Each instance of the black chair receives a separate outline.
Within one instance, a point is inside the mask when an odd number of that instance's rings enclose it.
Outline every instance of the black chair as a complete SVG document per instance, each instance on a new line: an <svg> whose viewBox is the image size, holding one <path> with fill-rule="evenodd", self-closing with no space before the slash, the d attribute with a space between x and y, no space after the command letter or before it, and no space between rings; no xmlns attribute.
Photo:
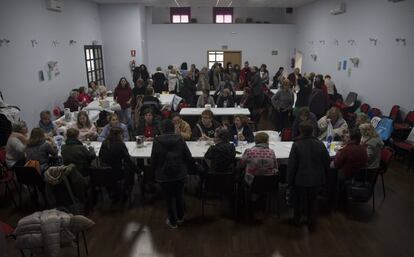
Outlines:
<svg viewBox="0 0 414 257"><path fill-rule="evenodd" d="M381 177L383 192L384 200L386 195L385 191L384 174L386 173L395 153L394 149L391 149L393 148L386 146L388 147L384 147L381 152L381 160L379 170L378 169L379 174Z"/></svg>
<svg viewBox="0 0 414 257"><path fill-rule="evenodd" d="M57 210L58 209L63 210L76 215L80 215L84 214L84 207L82 203L74 196L72 188L70 183L66 176L64 177L62 182L60 184L54 185L47 185L50 186L54 196Z"/></svg>
<svg viewBox="0 0 414 257"><path fill-rule="evenodd" d="M358 172L351 180L345 183L345 190L348 202L349 201L360 203L368 203L372 198L372 215L375 211L375 188L377 180L379 173L378 169L363 169Z"/></svg>
<svg viewBox="0 0 414 257"><path fill-rule="evenodd" d="M255 176L253 181L250 186L245 185L245 190L246 216L253 211L252 208L250 199L252 194L265 195L266 197L266 209L271 211L272 207L272 203L274 202L274 195L276 198L276 209L278 217L280 217L279 202L279 196L278 198L279 190L279 177L278 173L273 175L261 175Z"/></svg>
<svg viewBox="0 0 414 257"><path fill-rule="evenodd" d="M120 190L114 193L122 193L122 186L120 189L118 188L119 184L124 178L122 171L115 170L109 167L101 167L99 168L91 168L89 169L91 181L91 189L93 190L92 194L93 198L93 202L96 203L97 201L97 196L96 191L99 190L101 194L101 198L103 199L102 189Z"/></svg>
<svg viewBox="0 0 414 257"><path fill-rule="evenodd" d="M38 204L38 192L40 192L45 202L45 205L48 206L47 198L45 194L45 184L41 176L38 172L34 167L15 167L14 169L18 183L20 184L19 197L19 205L21 208L22 196L22 189L23 189L22 185L28 186L27 187L27 188L33 200L35 198Z"/></svg>
<svg viewBox="0 0 414 257"><path fill-rule="evenodd" d="M237 185L235 182L235 176L233 172L209 172L204 176L202 185L201 194L202 215L204 218L205 211L205 207L208 195L217 195L221 198L226 195L232 195L235 197L234 202L235 204L234 209L235 215L237 211Z"/></svg>

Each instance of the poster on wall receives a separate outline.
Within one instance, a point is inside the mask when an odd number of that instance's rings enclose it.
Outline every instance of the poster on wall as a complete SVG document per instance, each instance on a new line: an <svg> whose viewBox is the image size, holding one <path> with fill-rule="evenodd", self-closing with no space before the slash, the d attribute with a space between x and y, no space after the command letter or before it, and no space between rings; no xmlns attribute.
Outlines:
<svg viewBox="0 0 414 257"><path fill-rule="evenodd" d="M347 60L344 60L343 63L343 70L346 70L347 68Z"/></svg>

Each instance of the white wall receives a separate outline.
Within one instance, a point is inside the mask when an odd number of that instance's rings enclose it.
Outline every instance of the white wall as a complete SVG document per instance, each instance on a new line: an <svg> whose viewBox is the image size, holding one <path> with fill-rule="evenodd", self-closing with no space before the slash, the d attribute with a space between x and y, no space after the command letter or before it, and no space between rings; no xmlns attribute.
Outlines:
<svg viewBox="0 0 414 257"><path fill-rule="evenodd" d="M241 18L245 21L247 17L252 18L254 22L259 21L264 22L266 21L270 23L279 24L293 24L293 15L285 13L285 8L272 8L256 7L258 8L250 7L235 7L233 10L233 23L236 18ZM209 24L213 23L213 7L191 7L191 18L196 18L198 24ZM152 7L152 24L164 24L170 22L170 7Z"/></svg>
<svg viewBox="0 0 414 257"><path fill-rule="evenodd" d="M149 68L153 71L158 66L165 68L170 64L175 65L179 65L185 61L189 64L194 63L200 68L207 65L207 50L220 50L223 45L228 45L228 50L242 50L242 61L248 61L253 65L259 66L263 63L267 64L271 74L275 73L279 66L289 67L289 61L294 52L295 32L295 25L261 24L232 24L228 25L220 24L153 24L148 27L148 38ZM276 56L271 55L271 50L278 50L279 54Z"/></svg>
<svg viewBox="0 0 414 257"><path fill-rule="evenodd" d="M103 5L99 6L99 11L101 19L101 25L102 33L106 80L106 86L109 88L114 88L122 77L126 77L132 85L132 76L129 66L130 61L135 59L137 64L146 63L145 37L146 25L145 7L137 4L115 4L113 5ZM136 58L131 57L130 50L136 50Z"/></svg>
<svg viewBox="0 0 414 257"><path fill-rule="evenodd" d="M21 117L32 127L38 123L40 110L49 109L56 104L64 103L72 88L87 84L83 45L91 44L92 40L101 40L99 15L97 5L88 1L79 0L65 1L64 11L60 13L45 10L45 0L1 0L0 5L0 38L6 38L11 41L8 45L0 47L0 88L6 101L10 104L19 106L22 110ZM57 61L61 74L48 82L46 71L47 61ZM42 69L45 73L45 81L40 83L38 71ZM37 39L38 45L32 48L30 40ZM56 47L52 47L52 40L57 40L61 43ZM68 45L71 39L76 40L77 44L73 46Z"/></svg>
<svg viewBox="0 0 414 257"><path fill-rule="evenodd" d="M347 10L345 14L337 15L330 15L329 11L335 6L335 1L321 0L303 7L296 12L297 18L297 49L303 52L303 72L313 71L325 74L331 74L339 90L345 97L350 90L358 93L361 100L368 103L373 107L379 107L387 116L393 104L399 104L405 111L414 109L414 89L412 77L414 54L413 44L414 40L414 1L406 1L398 3L392 3L385 0L345 0ZM348 68L350 64L349 57L360 57L360 63L358 68L351 67L351 76L346 70L337 71L338 61L348 60ZM398 37L407 38L407 45L403 46L394 40ZM369 38L378 38L377 47L370 43ZM312 61L309 56L313 53L317 54L317 62ZM351 39L356 41L354 46L346 42ZM320 44L319 40L326 40L326 45ZM334 43L335 39L339 40L338 47ZM309 41L314 41L313 46Z"/></svg>

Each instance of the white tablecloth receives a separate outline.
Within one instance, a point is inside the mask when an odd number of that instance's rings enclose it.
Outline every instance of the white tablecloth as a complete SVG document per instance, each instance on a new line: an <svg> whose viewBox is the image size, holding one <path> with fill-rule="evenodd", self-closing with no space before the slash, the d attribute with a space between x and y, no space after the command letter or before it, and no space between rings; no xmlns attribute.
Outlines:
<svg viewBox="0 0 414 257"><path fill-rule="evenodd" d="M247 116L251 115L249 109L245 108L232 107L230 108L211 108L211 110L215 116L224 116L243 115ZM184 108L180 110L180 115L185 116L200 116L201 114L205 109L206 108Z"/></svg>
<svg viewBox="0 0 414 257"><path fill-rule="evenodd" d="M241 96L243 95L243 91L241 90L236 90L236 96ZM197 91L196 94L198 96L202 95L202 91ZM214 95L215 91L216 92L215 90L211 90L210 93L210 95Z"/></svg>
<svg viewBox="0 0 414 257"><path fill-rule="evenodd" d="M115 104L114 99L113 97L108 97L103 100L95 100L90 103L85 107L84 106L83 110L95 110L97 111L110 110L110 107ZM106 100L109 101L109 107L105 108L102 107L100 101L104 101Z"/></svg>
<svg viewBox="0 0 414 257"><path fill-rule="evenodd" d="M135 142L130 141L125 143L128 149L130 156L134 158L145 159L150 158L152 149L152 142L144 142L144 146L139 148ZM289 142L270 142L269 147L275 151L276 156L278 160L283 162L287 161L293 142L291 141ZM193 158L197 158L198 159L203 158L211 143L210 144L205 141L187 141L187 146L188 146ZM254 143L247 144L246 142L239 142L239 146L236 147L236 151L240 152L236 156L236 158L240 159L245 150L254 146ZM336 153L336 148L339 144L339 142L332 142L330 154L332 158ZM91 146L93 146L97 154L98 154L101 146L101 142L91 142Z"/></svg>
<svg viewBox="0 0 414 257"><path fill-rule="evenodd" d="M57 130L58 133L62 132L65 134L66 134L66 130L71 127L76 123L75 113L73 112L71 112L71 119L68 121L66 121L64 115L59 118L53 122L57 125L60 125ZM88 113L89 118L91 122L95 122L98 120L99 116L99 111L95 110L89 110Z"/></svg>

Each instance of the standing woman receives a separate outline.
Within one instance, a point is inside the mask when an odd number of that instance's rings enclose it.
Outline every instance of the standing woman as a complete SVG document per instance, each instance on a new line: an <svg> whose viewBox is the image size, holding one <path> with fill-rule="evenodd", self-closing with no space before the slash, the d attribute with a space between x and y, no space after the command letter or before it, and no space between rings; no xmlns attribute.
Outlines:
<svg viewBox="0 0 414 257"><path fill-rule="evenodd" d="M291 82L287 79L283 81L282 86L282 90L277 91L277 93L273 96L271 100L273 106L276 111L276 131L282 131L284 128L289 127L289 115L293 107L294 99L293 93L291 90Z"/></svg>
<svg viewBox="0 0 414 257"><path fill-rule="evenodd" d="M144 85L147 85L148 84L148 80L150 77L150 75L147 68L144 64L141 64L140 67L141 74L141 78L144 82Z"/></svg>
<svg viewBox="0 0 414 257"><path fill-rule="evenodd" d="M192 161L191 153L182 137L175 133L175 128L173 122L168 119L161 122L161 132L162 134L154 139L151 156L151 162L154 166L156 182L160 183L166 197L168 210L168 216L166 223L170 228L175 229L184 222L184 186L187 175L188 166Z"/></svg>
<svg viewBox="0 0 414 257"><path fill-rule="evenodd" d="M201 91L206 89L209 90L210 90L210 87L208 73L208 69L207 67L203 67L199 73L199 75L197 85L197 90Z"/></svg>
<svg viewBox="0 0 414 257"><path fill-rule="evenodd" d="M168 75L168 91L171 93L175 93L176 91L176 87L178 83L178 73L175 67L173 67L170 71Z"/></svg>
<svg viewBox="0 0 414 257"><path fill-rule="evenodd" d="M314 82L314 87L309 97L309 107L310 111L316 115L317 119L318 119L322 118L325 114L327 110L328 106L328 101L327 94L323 91L322 87L324 83L323 81L318 80Z"/></svg>
<svg viewBox="0 0 414 257"><path fill-rule="evenodd" d="M131 125L131 102L133 97L132 90L129 83L126 79L125 77L122 77L119 82L114 92L114 100L121 106L121 110L119 112L118 110L118 115L121 121L129 126Z"/></svg>

